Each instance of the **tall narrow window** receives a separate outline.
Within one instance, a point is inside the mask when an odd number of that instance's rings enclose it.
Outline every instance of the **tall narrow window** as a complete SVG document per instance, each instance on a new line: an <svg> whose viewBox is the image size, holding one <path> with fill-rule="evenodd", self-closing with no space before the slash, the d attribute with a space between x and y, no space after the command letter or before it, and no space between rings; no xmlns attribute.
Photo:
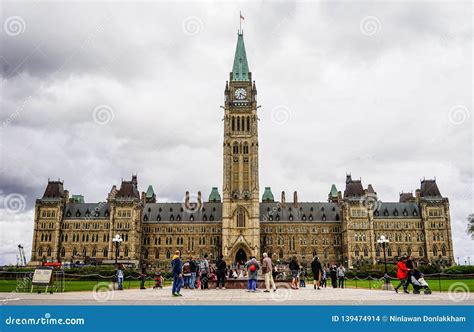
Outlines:
<svg viewBox="0 0 474 332"><path fill-rule="evenodd" d="M247 131L250 132L250 118L248 115L247 120Z"/></svg>
<svg viewBox="0 0 474 332"><path fill-rule="evenodd" d="M237 117L237 131L239 132L241 127L240 124L240 117Z"/></svg>
<svg viewBox="0 0 474 332"><path fill-rule="evenodd" d="M235 118L236 117L232 116L231 125L231 130L234 131L235 131Z"/></svg>
<svg viewBox="0 0 474 332"><path fill-rule="evenodd" d="M245 227L245 211L243 209L239 209L239 211L237 213L237 227L241 228Z"/></svg>

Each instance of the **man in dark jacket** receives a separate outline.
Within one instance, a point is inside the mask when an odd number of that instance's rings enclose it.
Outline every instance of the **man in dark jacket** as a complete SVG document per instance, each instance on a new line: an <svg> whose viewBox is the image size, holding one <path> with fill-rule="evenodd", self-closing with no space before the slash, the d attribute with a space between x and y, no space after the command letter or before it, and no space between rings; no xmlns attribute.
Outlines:
<svg viewBox="0 0 474 332"><path fill-rule="evenodd" d="M320 283L321 275L323 272L322 266L317 256L314 256L313 260L311 263L311 269L313 274L314 282L314 289L316 289L320 290Z"/></svg>
<svg viewBox="0 0 474 332"><path fill-rule="evenodd" d="M191 273L190 288L193 289L195 288L197 271L198 267L194 257L193 259L190 260L190 269Z"/></svg>
<svg viewBox="0 0 474 332"><path fill-rule="evenodd" d="M292 277L292 281L291 286L293 289L298 289L299 287L298 283L299 269L299 265L296 254L294 255L291 260L289 264L289 268L291 272Z"/></svg>
<svg viewBox="0 0 474 332"><path fill-rule="evenodd" d="M174 254L171 264L173 276L172 295L175 296L182 296L182 294L180 294L180 290L183 285L183 273L182 275L183 269L183 264L181 260L181 253L178 249Z"/></svg>
<svg viewBox="0 0 474 332"><path fill-rule="evenodd" d="M217 282L216 289L218 288L225 289L225 285L226 267L226 263L223 259L223 255L220 255L217 261L216 262L216 267L217 271L216 272L217 278Z"/></svg>
<svg viewBox="0 0 474 332"><path fill-rule="evenodd" d="M411 281L411 277L413 274L414 267L414 263L412 257L413 256L408 256L406 261L405 264L408 269L409 269L407 278L406 283L406 287L408 291L408 287L411 283L413 287L413 285Z"/></svg>

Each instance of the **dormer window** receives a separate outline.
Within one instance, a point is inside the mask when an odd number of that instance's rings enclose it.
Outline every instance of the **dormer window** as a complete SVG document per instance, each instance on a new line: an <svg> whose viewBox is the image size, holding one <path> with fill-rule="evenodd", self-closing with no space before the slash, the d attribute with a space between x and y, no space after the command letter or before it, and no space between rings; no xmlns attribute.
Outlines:
<svg viewBox="0 0 474 332"><path fill-rule="evenodd" d="M312 208L311 206L310 211L313 212L314 210L313 206Z"/></svg>
<svg viewBox="0 0 474 332"><path fill-rule="evenodd" d="M324 212L324 207L321 207L321 211Z"/></svg>
<svg viewBox="0 0 474 332"><path fill-rule="evenodd" d="M169 218L171 220L169 221L174 221L174 217L172 213Z"/></svg>
<svg viewBox="0 0 474 332"><path fill-rule="evenodd" d="M388 210L386 208L384 211L384 216L388 216L389 214Z"/></svg>
<svg viewBox="0 0 474 332"><path fill-rule="evenodd" d="M81 215L80 211L78 210L76 213L76 217L80 217Z"/></svg>
<svg viewBox="0 0 474 332"><path fill-rule="evenodd" d="M194 217L191 213L191 215L189 219L190 221L194 221Z"/></svg>
<svg viewBox="0 0 474 332"><path fill-rule="evenodd" d="M151 212L151 208L149 206L148 210L149 214Z"/></svg>
<svg viewBox="0 0 474 332"><path fill-rule="evenodd" d="M145 220L143 221L148 221L148 215L145 214L143 219Z"/></svg>
<svg viewBox="0 0 474 332"><path fill-rule="evenodd" d="M340 218L339 214L336 214L335 216L335 220L338 221L340 220Z"/></svg>
<svg viewBox="0 0 474 332"><path fill-rule="evenodd" d="M293 221L293 216L291 213L289 216L289 221Z"/></svg>
<svg viewBox="0 0 474 332"><path fill-rule="evenodd" d="M324 221L326 221L326 216L327 215L323 214L322 219Z"/></svg>
<svg viewBox="0 0 474 332"><path fill-rule="evenodd" d="M214 221L214 218L212 214L211 214L209 218L210 221Z"/></svg>
<svg viewBox="0 0 474 332"><path fill-rule="evenodd" d="M161 213L162 212L162 208L161 207L157 210Z"/></svg>
<svg viewBox="0 0 474 332"><path fill-rule="evenodd" d="M405 209L404 208L403 215L405 216L409 215L408 214L407 210Z"/></svg>
<svg viewBox="0 0 474 332"><path fill-rule="evenodd" d="M172 213L173 211L172 207L171 209L170 207L169 212Z"/></svg>
<svg viewBox="0 0 474 332"><path fill-rule="evenodd" d="M181 221L181 216L179 215L177 215L176 219L177 221Z"/></svg>
<svg viewBox="0 0 474 332"><path fill-rule="evenodd" d="M415 209L413 212L413 216L417 216L418 214L418 213Z"/></svg>
<svg viewBox="0 0 474 332"><path fill-rule="evenodd" d="M66 216L69 217L71 216L71 212L69 210L66 212Z"/></svg>
<svg viewBox="0 0 474 332"><path fill-rule="evenodd" d="M306 221L306 216L307 215L303 214L302 219L304 221Z"/></svg>
<svg viewBox="0 0 474 332"><path fill-rule="evenodd" d="M104 214L105 217L109 217L110 215L109 211L107 209Z"/></svg>
<svg viewBox="0 0 474 332"><path fill-rule="evenodd" d="M203 221L207 221L207 216L205 213L203 216Z"/></svg>
<svg viewBox="0 0 474 332"><path fill-rule="evenodd" d="M396 208L393 213L394 216L398 216L398 211Z"/></svg>
<svg viewBox="0 0 474 332"><path fill-rule="evenodd" d="M278 213L275 218L277 222L278 221L280 220L280 217Z"/></svg>
<svg viewBox="0 0 474 332"><path fill-rule="evenodd" d="M312 221L313 221L313 216L311 213L309 216L309 220Z"/></svg>
<svg viewBox="0 0 474 332"><path fill-rule="evenodd" d="M159 213L157 216L157 221L161 221L161 216Z"/></svg>
<svg viewBox="0 0 474 332"><path fill-rule="evenodd" d="M379 216L379 212L377 209L374 213L375 216Z"/></svg>

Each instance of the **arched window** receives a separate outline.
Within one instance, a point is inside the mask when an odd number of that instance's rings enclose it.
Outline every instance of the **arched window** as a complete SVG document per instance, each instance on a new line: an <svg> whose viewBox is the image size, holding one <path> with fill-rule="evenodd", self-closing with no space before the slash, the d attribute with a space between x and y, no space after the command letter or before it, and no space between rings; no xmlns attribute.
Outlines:
<svg viewBox="0 0 474 332"><path fill-rule="evenodd" d="M397 250L397 255L399 258L402 254L402 251L400 247L398 247Z"/></svg>
<svg viewBox="0 0 474 332"><path fill-rule="evenodd" d="M245 212L242 208L238 210L237 215L237 226L238 228L242 228L245 227Z"/></svg>
<svg viewBox="0 0 474 332"><path fill-rule="evenodd" d="M433 252L433 255L436 256L438 255L438 249L436 245L433 245L433 250L432 248Z"/></svg>
<svg viewBox="0 0 474 332"><path fill-rule="evenodd" d="M391 247L388 247L387 250L387 256L392 256L392 251Z"/></svg>
<svg viewBox="0 0 474 332"><path fill-rule="evenodd" d="M446 256L447 250L446 251L446 247L443 243L441 250L442 254L442 256Z"/></svg>
<svg viewBox="0 0 474 332"><path fill-rule="evenodd" d="M238 143L234 143L233 148L233 153L234 155L238 155L239 152L238 149L239 151L238 147Z"/></svg>
<svg viewBox="0 0 474 332"><path fill-rule="evenodd" d="M358 257L360 253L359 251L359 247L356 246L355 250L354 251L355 256Z"/></svg>
<svg viewBox="0 0 474 332"><path fill-rule="evenodd" d="M240 131L241 126L240 125L240 117L237 117L237 131Z"/></svg>
<svg viewBox="0 0 474 332"><path fill-rule="evenodd" d="M234 131L235 131L235 118L236 117L232 116L231 126L231 130Z"/></svg>
<svg viewBox="0 0 474 332"><path fill-rule="evenodd" d="M367 247L364 247L363 252L364 250L364 256L366 256L367 258L368 254L368 250Z"/></svg>
<svg viewBox="0 0 474 332"><path fill-rule="evenodd" d="M82 253L83 257L86 257L87 256L87 252L86 248L84 248Z"/></svg>
<svg viewBox="0 0 474 332"><path fill-rule="evenodd" d="M94 247L92 251L92 252L91 256L94 257L96 257L97 251L95 247Z"/></svg>
<svg viewBox="0 0 474 332"><path fill-rule="evenodd" d="M250 131L250 117L247 117L247 131Z"/></svg>
<svg viewBox="0 0 474 332"><path fill-rule="evenodd" d="M63 246L61 249L61 257L65 257L65 249Z"/></svg>
<svg viewBox="0 0 474 332"><path fill-rule="evenodd" d="M109 249L105 248L103 250L103 257L107 257L108 255L108 250Z"/></svg>
<svg viewBox="0 0 474 332"><path fill-rule="evenodd" d="M124 252L124 256L127 257L129 256L129 251L128 247L125 247Z"/></svg>
<svg viewBox="0 0 474 332"><path fill-rule="evenodd" d="M47 250L47 256L51 256L51 247L48 247Z"/></svg>
<svg viewBox="0 0 474 332"><path fill-rule="evenodd" d="M171 255L169 250L167 250L166 254L166 258L169 259L170 259Z"/></svg>
<svg viewBox="0 0 474 332"><path fill-rule="evenodd" d="M279 253L279 258L282 259L283 259L284 254L283 253L283 249L280 248Z"/></svg>
<svg viewBox="0 0 474 332"><path fill-rule="evenodd" d="M419 255L420 257L424 257L424 249L421 245L419 248Z"/></svg>

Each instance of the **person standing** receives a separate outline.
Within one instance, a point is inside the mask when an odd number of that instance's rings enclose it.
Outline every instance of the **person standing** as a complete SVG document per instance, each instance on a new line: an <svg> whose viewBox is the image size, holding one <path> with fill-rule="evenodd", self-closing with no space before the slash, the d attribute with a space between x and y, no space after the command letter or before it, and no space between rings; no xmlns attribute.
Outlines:
<svg viewBox="0 0 474 332"><path fill-rule="evenodd" d="M210 270L209 267L209 263L207 259L208 255L206 253L200 263L200 267L201 277L200 276L201 284L201 290L208 289L209 274Z"/></svg>
<svg viewBox="0 0 474 332"><path fill-rule="evenodd" d="M327 269L325 267L322 269L321 282L321 287L322 287L326 288L327 286Z"/></svg>
<svg viewBox="0 0 474 332"><path fill-rule="evenodd" d="M118 290L123 290L124 273L122 264L119 264L117 268L116 275L117 276Z"/></svg>
<svg viewBox="0 0 474 332"><path fill-rule="evenodd" d="M222 253L216 263L216 269L217 281L216 288L225 289L226 270L227 266L225 261L223 259L224 255L223 257Z"/></svg>
<svg viewBox="0 0 474 332"><path fill-rule="evenodd" d="M182 253L178 250L177 250L174 255L171 264L173 276L172 295L175 296L183 296L180 293L181 288L183 284L183 264L180 257Z"/></svg>
<svg viewBox="0 0 474 332"><path fill-rule="evenodd" d="M252 292L256 292L257 285L258 271L260 269L260 265L254 256L251 256L250 260L245 264L245 266L248 272L248 290L246 291Z"/></svg>
<svg viewBox="0 0 474 332"><path fill-rule="evenodd" d="M191 269L190 264L191 258L189 258L183 265L183 272L184 284L184 288L190 288L191 274Z"/></svg>
<svg viewBox="0 0 474 332"><path fill-rule="evenodd" d="M140 278L141 282L140 283L140 289L146 289L145 285L145 281L147 276L146 265L142 265L141 273Z"/></svg>
<svg viewBox="0 0 474 332"><path fill-rule="evenodd" d="M322 266L317 256L314 256L312 261L311 264L311 269L313 274L314 284L314 289L316 289L320 290L320 282L323 271Z"/></svg>
<svg viewBox="0 0 474 332"><path fill-rule="evenodd" d="M403 287L403 292L409 294L409 293L407 289L407 285L406 280L408 276L408 272L409 270L406 265L406 257L401 257L398 262L397 265L397 278L399 281L399 283L394 289L397 294L400 287Z"/></svg>
<svg viewBox="0 0 474 332"><path fill-rule="evenodd" d="M299 273L299 283L300 287L306 287L305 278L306 280L306 269L302 266L300 266Z"/></svg>
<svg viewBox="0 0 474 332"><path fill-rule="evenodd" d="M190 279L190 283L189 285L191 289L195 289L196 278L197 270L197 264L195 260L196 259L191 258L190 262L189 260L191 276Z"/></svg>
<svg viewBox="0 0 474 332"><path fill-rule="evenodd" d="M337 269L338 287L340 288L344 288L345 274L346 271L343 265L341 263Z"/></svg>
<svg viewBox="0 0 474 332"><path fill-rule="evenodd" d="M335 264L332 264L330 268L330 273L331 283L333 288L337 288L337 268Z"/></svg>
<svg viewBox="0 0 474 332"><path fill-rule="evenodd" d="M291 272L292 277L292 281L291 286L293 289L298 289L298 275L299 265L296 254L294 255L291 260L289 264L289 268Z"/></svg>
<svg viewBox="0 0 474 332"><path fill-rule="evenodd" d="M271 258L270 257L269 258L267 253L263 253L262 270L262 272L264 276L265 284L266 288L264 292L270 292L270 287L272 288L274 292L276 291L276 287L273 276L273 266Z"/></svg>

